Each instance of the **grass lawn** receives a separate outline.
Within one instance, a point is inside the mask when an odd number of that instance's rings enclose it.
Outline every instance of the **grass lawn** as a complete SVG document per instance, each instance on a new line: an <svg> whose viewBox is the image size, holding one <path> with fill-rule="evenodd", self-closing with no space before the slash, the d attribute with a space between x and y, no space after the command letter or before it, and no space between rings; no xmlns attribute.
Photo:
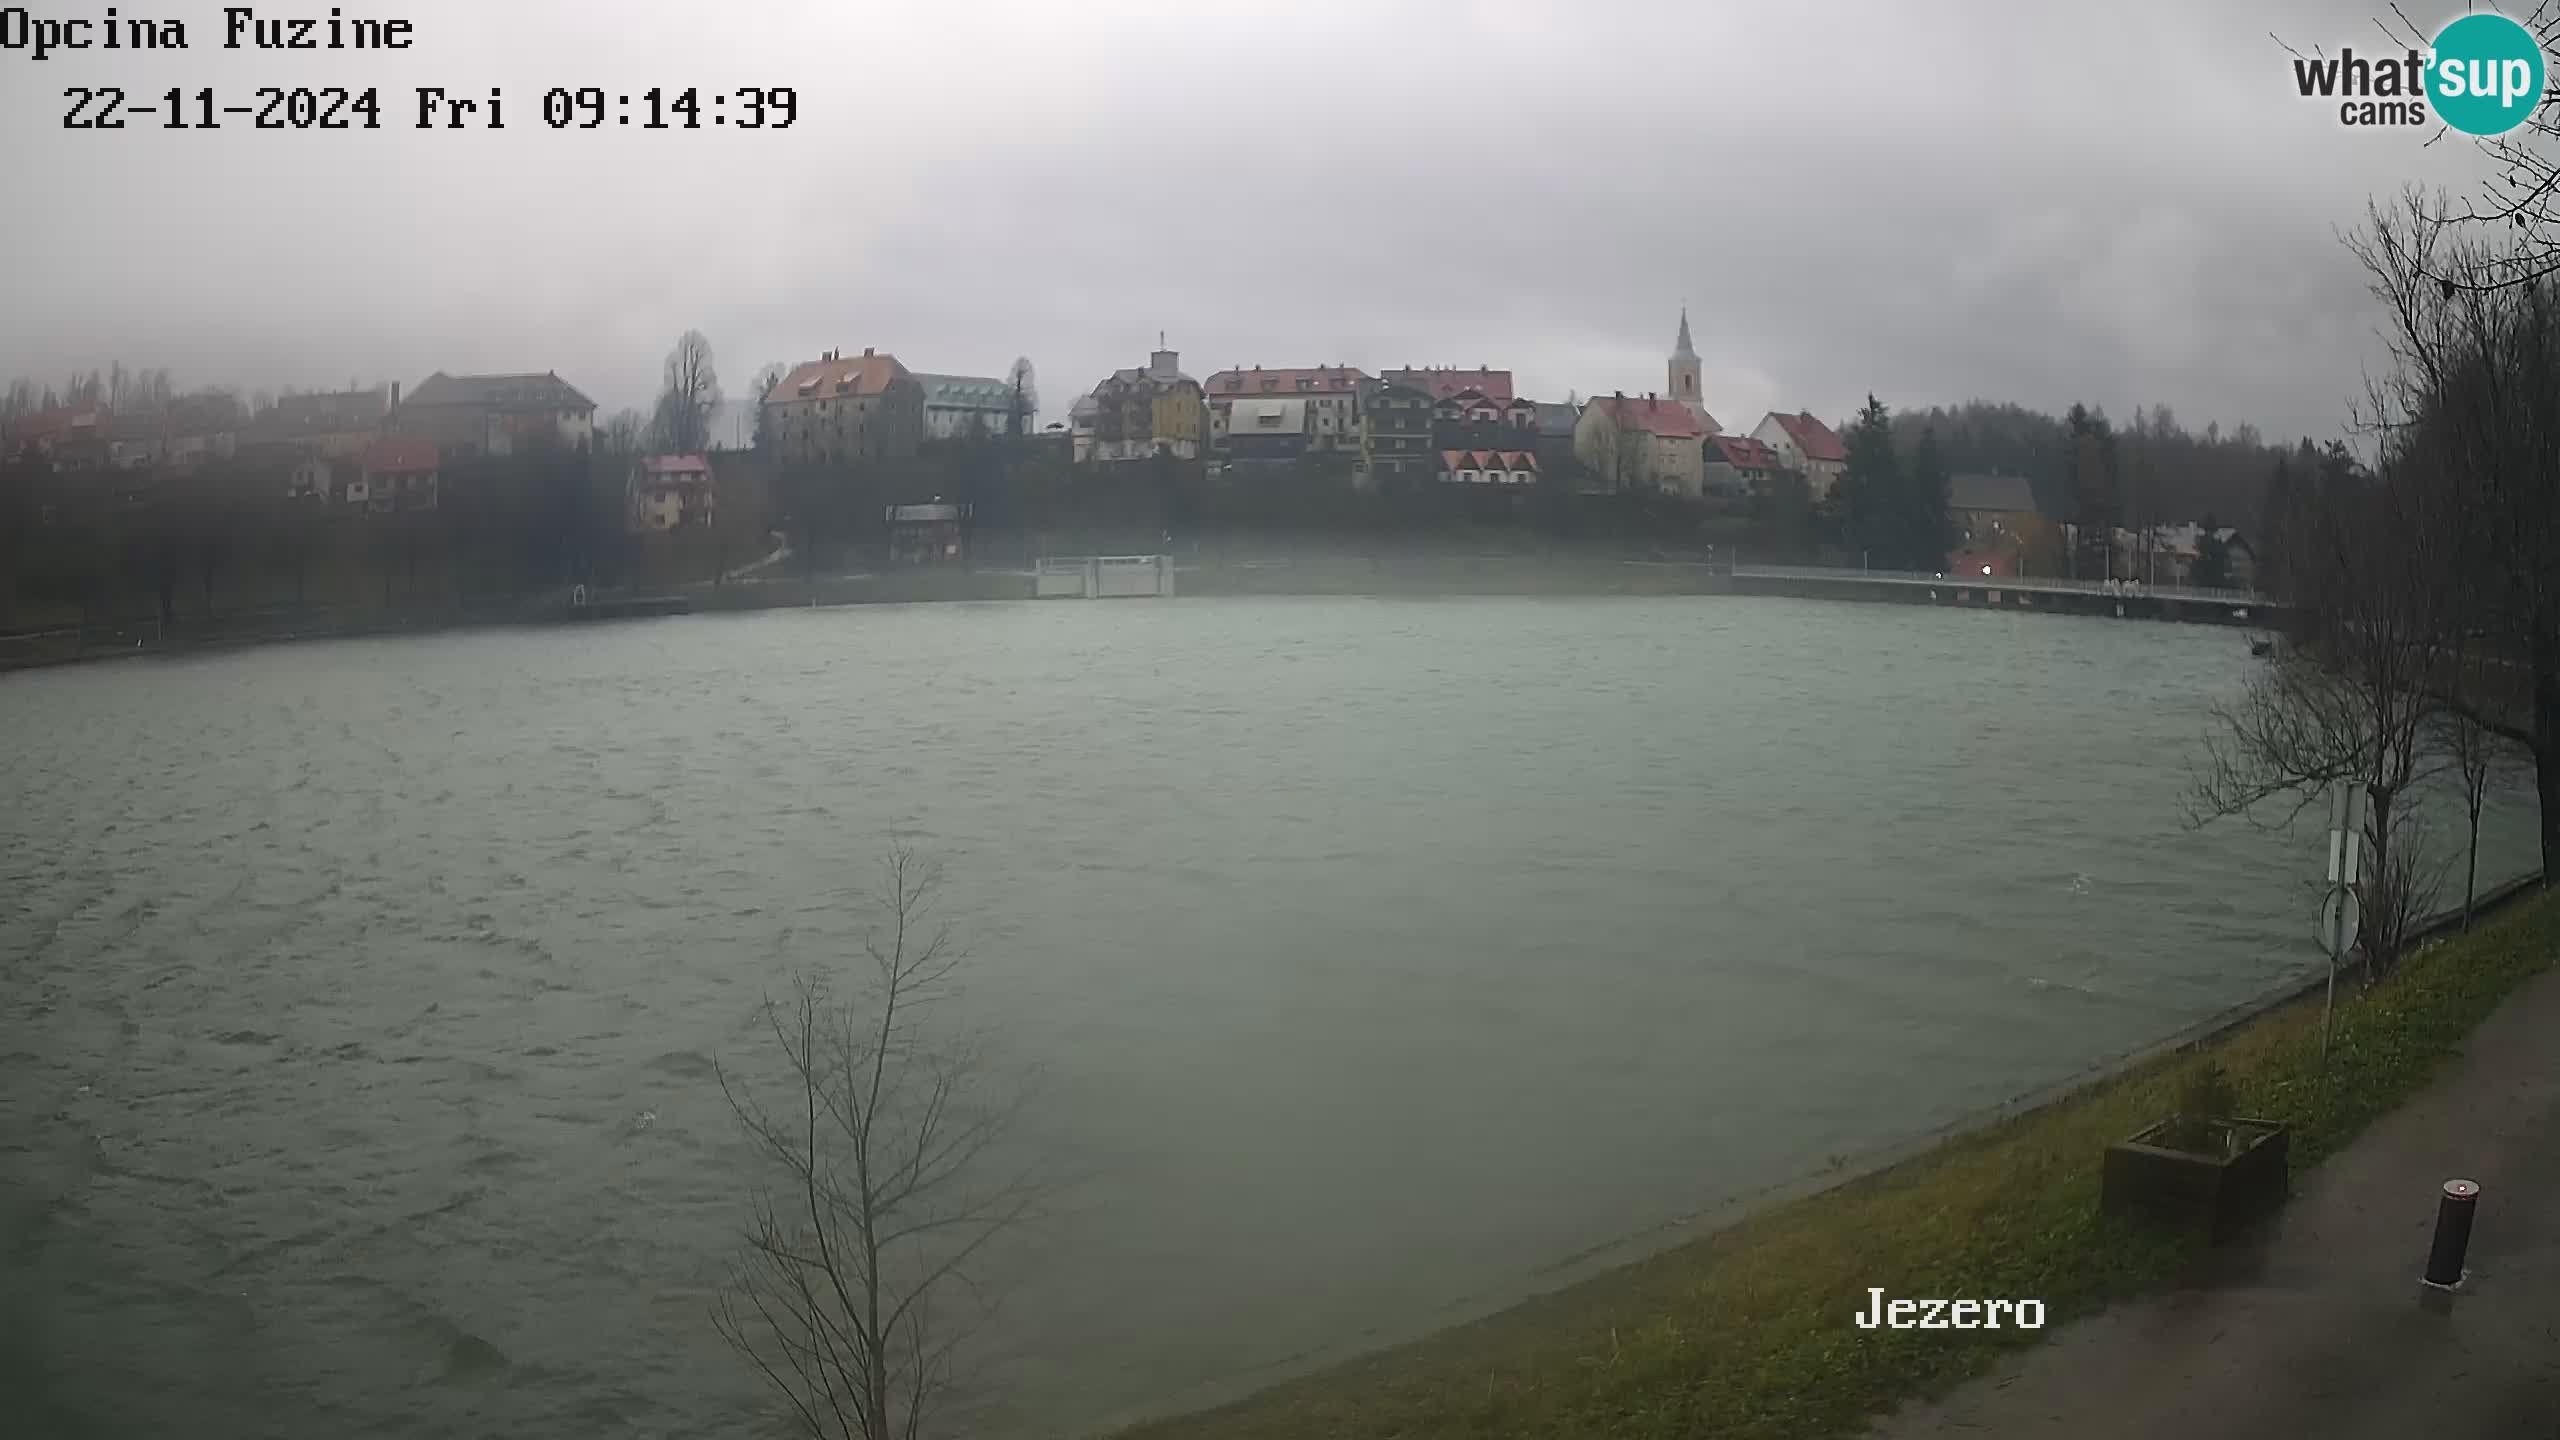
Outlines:
<svg viewBox="0 0 2560 1440"><path fill-rule="evenodd" d="M2173 1109L2180 1080L2210 1058L2230 1075L2243 1114L2288 1122L2296 1173L2332 1153L2422 1085L2511 990L2560 955L2560 895L2524 899L2474 933L2424 949L2369 992L2341 987L2327 1084L2321 1080L2319 997L2283 1008L2202 1047L2158 1060L2050 1106L1970 1134L1875 1175L1773 1209L1732 1228L1472 1324L1270 1389L1224 1408L1137 1426L1123 1440L1277 1440L1281 1437L1695 1437L1793 1439L1855 1432L1871 1414L1979 1371L2004 1347L2033 1343L2035 1332L1864 1331L1851 1323L1872 1285L1893 1296L2042 1298L2052 1326L2116 1300L2173 1283L2194 1256L2190 1245L2096 1214L2103 1148Z"/></svg>

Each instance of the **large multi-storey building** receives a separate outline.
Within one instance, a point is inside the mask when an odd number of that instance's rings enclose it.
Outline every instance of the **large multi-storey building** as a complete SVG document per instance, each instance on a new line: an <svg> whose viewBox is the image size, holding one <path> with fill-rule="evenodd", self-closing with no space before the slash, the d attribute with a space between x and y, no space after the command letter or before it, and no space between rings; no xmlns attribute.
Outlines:
<svg viewBox="0 0 2560 1440"><path fill-rule="evenodd" d="M592 446L595 404L556 373L452 376L440 371L423 380L396 409L395 427L400 433L423 437L447 452L499 456L540 449L587 450Z"/></svg>
<svg viewBox="0 0 2560 1440"><path fill-rule="evenodd" d="M1077 401L1071 412L1072 456L1077 463L1117 463L1150 459L1160 454L1185 461L1203 458L1209 429L1207 409L1199 382L1180 372L1178 351L1161 348L1151 353L1149 365L1118 370Z"/></svg>
<svg viewBox="0 0 2560 1440"><path fill-rule="evenodd" d="M1366 381L1360 392L1359 408L1362 427L1362 461L1367 483L1395 491L1437 474L1441 464L1434 443L1433 398L1426 388L1385 379Z"/></svg>
<svg viewBox="0 0 2560 1440"><path fill-rule="evenodd" d="M298 454L333 460L359 458L375 437L387 432L400 405L400 386L396 384L338 392L318 392L283 396L253 421L242 436L244 442L285 447Z"/></svg>
<svg viewBox="0 0 2560 1440"><path fill-rule="evenodd" d="M1030 396L1017 396L1014 387L998 377L918 373L914 377L923 389L923 439L930 441L999 437L1015 433L1017 418L1021 435L1036 433L1036 415L1028 409ZM1027 408L1017 417L1017 403Z"/></svg>
<svg viewBox="0 0 2560 1440"><path fill-rule="evenodd" d="M764 397L767 435L785 463L838 464L913 456L924 436L924 387L895 357L865 348L858 357L833 351L793 369Z"/></svg>
<svg viewBox="0 0 2560 1440"><path fill-rule="evenodd" d="M1232 425L1231 409L1238 400L1301 400L1306 439L1303 450L1356 452L1360 445L1359 392L1369 378L1360 370L1347 366L1271 369L1259 367L1224 370L1212 375L1202 388L1210 417L1210 436L1213 453L1225 454Z"/></svg>

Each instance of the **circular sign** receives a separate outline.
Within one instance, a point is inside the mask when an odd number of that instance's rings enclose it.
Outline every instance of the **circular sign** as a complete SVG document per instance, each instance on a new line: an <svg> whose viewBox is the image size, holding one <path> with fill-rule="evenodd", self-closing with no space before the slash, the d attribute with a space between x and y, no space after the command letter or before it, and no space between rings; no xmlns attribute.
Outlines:
<svg viewBox="0 0 2560 1440"><path fill-rule="evenodd" d="M2330 890L2322 905L2318 939L2332 956L2344 954L2353 944L2360 930L2360 905L2352 887L2341 885Z"/></svg>
<svg viewBox="0 0 2560 1440"><path fill-rule="evenodd" d="M2526 123L2544 98L2545 67L2542 46L2531 29L2507 16L2482 11L2458 18L2436 33L2425 74L2425 98L2439 119L2455 130L2481 138L2503 135Z"/></svg>

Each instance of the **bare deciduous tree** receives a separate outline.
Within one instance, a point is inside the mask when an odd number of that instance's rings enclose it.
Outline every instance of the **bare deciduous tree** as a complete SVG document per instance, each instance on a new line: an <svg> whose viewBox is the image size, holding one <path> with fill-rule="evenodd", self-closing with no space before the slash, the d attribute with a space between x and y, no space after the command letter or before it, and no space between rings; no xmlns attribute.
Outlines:
<svg viewBox="0 0 2560 1440"><path fill-rule="evenodd" d="M2508 277L2533 263L2527 251L2498 245L2443 218L2442 203L2412 190L2391 206L2375 205L2352 245L2385 308L2393 374L2375 387L2370 421L2392 446L2424 457L2442 497L2437 506L2459 526L2448 564L2463 582L2463 607L2452 617L2466 652L2442 698L2532 751L2539 799L2541 860L2546 884L2560 877L2560 486L2551 478L2560 472L2560 295L2553 280L2538 276L2510 283ZM2479 705L2484 688L2503 705Z"/></svg>
<svg viewBox="0 0 2560 1440"><path fill-rule="evenodd" d="M724 1066L719 1079L734 1112L776 1177L758 1197L745 1250L714 1320L720 1331L761 1373L801 1433L830 1440L912 1440L927 1433L952 1398L955 1356L986 1304L977 1267L994 1241L1026 1220L1037 1191L1025 1173L997 1173L990 1151L1016 1107L990 1098L987 1073L974 1047L928 1031L929 1011L947 996L963 953L933 913L941 882L935 867L901 847L885 860L880 931L865 938L860 993L844 993L829 975L804 971L787 1000L768 997L760 1013L788 1068L784 1099L767 1105Z"/></svg>
<svg viewBox="0 0 2560 1440"><path fill-rule="evenodd" d="M2393 962L2426 894L2406 802L2427 774L2431 755L2424 742L2459 624L2460 585L2449 562L2454 532L2440 488L2415 456L2401 455L2374 480L2337 495L2308 517L2289 624L2289 642L2272 662L2256 670L2238 702L2215 708L2217 727L2187 800L2191 823L2258 812L2272 802L2288 802L2287 822L2340 782L2362 785L2369 799L2364 841L2372 860L2364 889L2364 949L2378 971Z"/></svg>
<svg viewBox="0 0 2560 1440"><path fill-rule="evenodd" d="M722 399L710 342L697 330L689 330L680 337L665 364L664 383L653 420L654 442L663 453L698 454L709 449L712 421Z"/></svg>
<svg viewBox="0 0 2560 1440"><path fill-rule="evenodd" d="M1037 381L1032 362L1027 356L1017 358L1010 369L1007 381L1008 397L1007 438L1020 438L1031 433L1038 409Z"/></svg>
<svg viewBox="0 0 2560 1440"><path fill-rule="evenodd" d="M2488 794L2507 772L2517 752L2512 742L2483 724L2475 714L2447 707L2437 712L2430 721L2430 739L2444 758L2444 771L2457 782L2466 825L2465 877L2462 913L2464 929L2470 929L2476 905L2480 825Z"/></svg>
<svg viewBox="0 0 2560 1440"><path fill-rule="evenodd" d="M2536 0L2513 17L2533 35L2543 51L2547 93L2515 130L2473 141L2489 164L2490 175L2475 194L2461 199L2440 195L2424 201L2417 211L2431 228L2457 231L2487 244L2466 263L2450 263L2421 273L2446 290L2480 292L2535 285L2560 275L2560 116L2548 102L2549 87L2560 78L2560 0ZM2397 3L2375 21L2388 40L2414 50L2431 50L2434 36ZM2452 133L2439 125L2435 139Z"/></svg>
<svg viewBox="0 0 2560 1440"><path fill-rule="evenodd" d="M625 408L609 416L601 428L598 448L606 454L626 456L637 453L648 437L649 422L637 409Z"/></svg>

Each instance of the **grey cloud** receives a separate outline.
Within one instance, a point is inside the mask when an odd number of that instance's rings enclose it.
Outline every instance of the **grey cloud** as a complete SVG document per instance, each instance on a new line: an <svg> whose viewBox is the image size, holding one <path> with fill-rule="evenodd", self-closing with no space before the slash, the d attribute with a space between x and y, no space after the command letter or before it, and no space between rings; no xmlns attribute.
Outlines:
<svg viewBox="0 0 2560 1440"><path fill-rule="evenodd" d="M1658 387L1679 303L1691 305L1715 410L1732 424L1779 405L1841 416L1871 389L1898 407L1987 396L2040 405L2170 403L2190 422L2252 420L2272 433L2334 431L2373 351L2359 278L2335 240L2371 193L2474 175L2467 148L2349 130L2292 92L2281 46L2378 45L2369 5L1669 4L1305 5L1281 14L1158 4L909 6L470 3L410 6L420 46L404 56L241 56L214 49L216 4L125 5L200 26L189 54L1 61L0 113L46 201L0 214L1 368L48 375L118 359L251 386L421 376L430 369L556 367L610 406L644 404L673 335L703 328L736 389L762 362L876 344L922 368L998 370L1018 353L1038 362L1051 407L1167 334L1195 375L1229 364L1507 364L1538 395ZM61 85L108 82L150 93L171 84L329 83L507 88L506 133L75 135L58 129ZM549 132L537 112L548 85L797 85L804 119L780 135Z"/></svg>

